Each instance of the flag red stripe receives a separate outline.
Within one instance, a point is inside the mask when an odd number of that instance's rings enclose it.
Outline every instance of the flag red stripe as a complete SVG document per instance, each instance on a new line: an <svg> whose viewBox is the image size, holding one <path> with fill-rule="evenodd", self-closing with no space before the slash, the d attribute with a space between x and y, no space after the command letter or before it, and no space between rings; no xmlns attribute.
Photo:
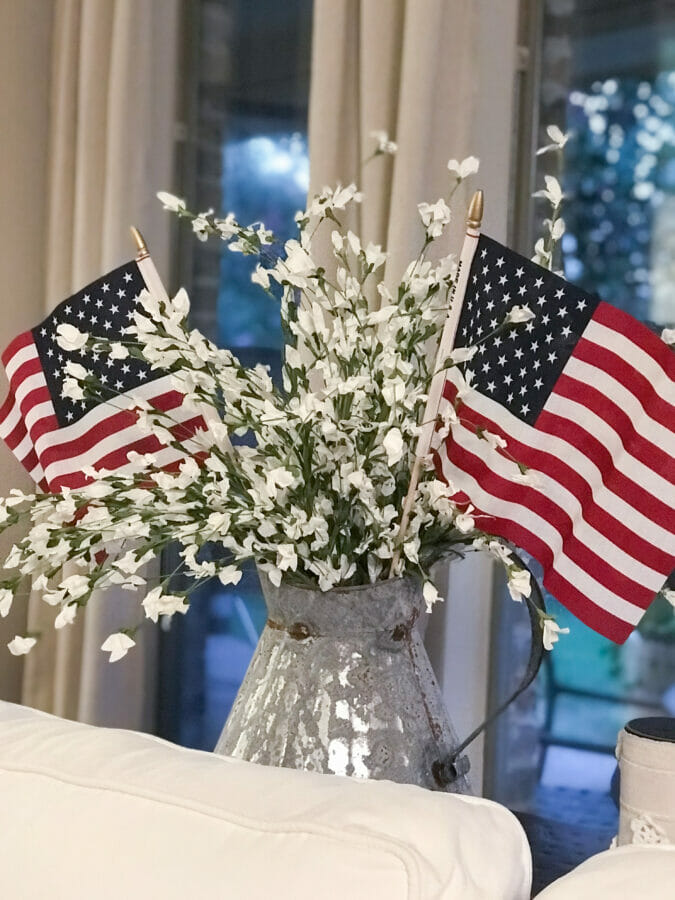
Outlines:
<svg viewBox="0 0 675 900"><path fill-rule="evenodd" d="M654 592L624 575L574 535L572 519L556 504L533 487L505 479L488 466L484 460L460 445L450 437L447 442L447 454L454 464L474 478L486 492L499 499L525 506L550 524L560 535L562 542L562 553L585 571L591 573L595 581L630 602L644 609L654 597ZM554 566L553 550L549 548L550 557L549 568Z"/></svg>
<svg viewBox="0 0 675 900"><path fill-rule="evenodd" d="M591 486L579 473L558 456L523 443L507 432L496 422L466 405L461 408L461 418L475 427L483 427L507 440L507 452L528 467L545 473L573 494L581 503L584 520L601 533L607 536L617 546L649 567L668 575L673 559L661 549L642 537L595 502ZM675 513L669 509L670 516L675 520Z"/></svg>
<svg viewBox="0 0 675 900"><path fill-rule="evenodd" d="M575 347L573 356L609 374L636 397L649 417L671 431L675 414L675 409L656 392L648 379L640 372L612 351L582 337Z"/></svg>
<svg viewBox="0 0 675 900"><path fill-rule="evenodd" d="M0 357L4 366L6 368L13 356L20 350L29 344L33 342L33 336L30 330L19 335L11 341L9 345L5 349Z"/></svg>
<svg viewBox="0 0 675 900"><path fill-rule="evenodd" d="M564 440L586 456L599 470L602 474L603 483L606 488L653 521L669 527L667 523L672 522L673 510L652 494L644 489L614 467L612 455L601 442L580 426L568 419L543 409L537 419L536 426L537 430Z"/></svg>
<svg viewBox="0 0 675 900"><path fill-rule="evenodd" d="M602 301L594 312L593 319L621 334L658 362L670 379L675 381L675 354L661 339L647 328L641 325L630 315Z"/></svg>
<svg viewBox="0 0 675 900"><path fill-rule="evenodd" d="M22 363L12 375L9 382L16 393L24 380L34 375L42 373L42 367L39 357L35 356L30 358Z"/></svg>
<svg viewBox="0 0 675 900"><path fill-rule="evenodd" d="M511 519L490 515L481 515L478 522L481 529L507 540L520 547L540 562L544 571L543 584L555 597L564 598L565 606L584 623L617 643L623 643L635 627L599 606L590 598L553 569L553 554L548 545L532 532ZM440 478L444 478L441 460L439 454L435 454L437 472Z"/></svg>
<svg viewBox="0 0 675 900"><path fill-rule="evenodd" d="M24 420L22 417L17 423L9 434L4 437L4 440L8 447L14 452L21 442L27 435L26 425Z"/></svg>
<svg viewBox="0 0 675 900"><path fill-rule="evenodd" d="M0 409L0 426L7 419L15 405L15 400L14 393L10 392L6 398Z"/></svg>
<svg viewBox="0 0 675 900"><path fill-rule="evenodd" d="M55 442L44 448L40 448L40 457L46 470L50 465L94 449L97 444L102 440L113 435L117 432L130 427L137 423L136 414L129 409L115 411L105 418L101 419L86 432L69 441ZM149 401L152 406L164 412L168 412L180 406L182 402L182 397L178 392L172 391L161 394ZM35 442L48 431L58 430L58 423L55 417L52 422L40 429L30 430Z"/></svg>
<svg viewBox="0 0 675 900"><path fill-rule="evenodd" d="M637 431L629 416L605 394L588 384L572 378L563 371L556 383L552 393L566 398L584 406L601 419L617 433L626 451L633 457L675 485L675 470L672 464L671 457Z"/></svg>

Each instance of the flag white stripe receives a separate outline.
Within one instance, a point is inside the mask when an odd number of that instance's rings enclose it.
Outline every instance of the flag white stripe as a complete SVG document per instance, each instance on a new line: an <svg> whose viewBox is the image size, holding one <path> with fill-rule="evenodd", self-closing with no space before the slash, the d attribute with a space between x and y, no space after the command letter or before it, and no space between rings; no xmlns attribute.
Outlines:
<svg viewBox="0 0 675 900"><path fill-rule="evenodd" d="M614 469L622 473L628 479L668 506L675 507L675 487L635 457L627 452L618 433L601 418L584 405L552 392L544 405L544 410L569 421L585 430L605 447L611 456Z"/></svg>
<svg viewBox="0 0 675 900"><path fill-rule="evenodd" d="M562 549L562 540L558 531L542 518L526 506L497 498L485 491L474 478L459 468L448 459L444 446L439 453L444 476L460 490L466 493L477 507L486 513L520 524L547 545L553 554L553 567L557 573L596 605L618 618L633 625L638 623L644 611L608 589L594 579L565 555Z"/></svg>
<svg viewBox="0 0 675 900"><path fill-rule="evenodd" d="M31 342L14 353L5 367L7 377L10 382L16 371L25 363L31 360L38 358L39 355L35 343Z"/></svg>
<svg viewBox="0 0 675 900"><path fill-rule="evenodd" d="M652 388L663 400L671 405L675 405L675 393L672 380L664 370L657 360L624 335L601 323L591 319L583 332L583 337L603 348L609 350L625 361L648 380Z"/></svg>
<svg viewBox="0 0 675 900"><path fill-rule="evenodd" d="M662 586L664 579L663 574L648 567L616 545L583 518L583 508L576 496L553 478L543 472L530 468L537 482L531 487L548 503L554 503L569 516L572 522L572 534L586 547L604 559L616 570L627 577L657 592ZM514 474L519 471L515 464L493 449L472 431L461 425L454 425L451 430L454 441L466 450L483 460L486 465L499 476L513 483L520 484Z"/></svg>
<svg viewBox="0 0 675 900"><path fill-rule="evenodd" d="M572 356L564 367L563 373L598 390L627 414L636 427L637 433L675 458L675 434L656 420L652 419L636 396L602 368L593 365ZM675 418L675 407L672 412Z"/></svg>
<svg viewBox="0 0 675 900"><path fill-rule="evenodd" d="M591 459L584 454L574 445L555 435L551 435L531 427L512 414L504 407L479 392L473 391L466 399L474 410L497 425L515 440L536 450L549 453L562 460L582 478L590 488L594 501L598 506L653 545L675 556L675 536L604 485L600 470ZM455 373L451 368L448 378L455 381Z"/></svg>

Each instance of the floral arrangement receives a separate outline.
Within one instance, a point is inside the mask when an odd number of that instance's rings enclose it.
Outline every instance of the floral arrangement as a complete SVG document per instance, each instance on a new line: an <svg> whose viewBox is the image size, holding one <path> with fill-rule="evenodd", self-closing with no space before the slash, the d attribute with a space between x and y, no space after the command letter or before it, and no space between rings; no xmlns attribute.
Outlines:
<svg viewBox="0 0 675 900"><path fill-rule="evenodd" d="M203 412L208 427L191 438L178 472L167 472L153 455L134 458L136 473L86 471L92 480L84 487L55 494L13 492L0 503L0 530L29 519L29 532L11 549L4 566L15 573L0 583L0 615L6 615L25 576L55 610L55 628L70 625L96 589L116 585L137 592L145 615L154 621L188 611L190 593L208 578L236 585L242 562L252 559L276 586L282 580L323 590L412 574L420 578L428 608L439 598L429 569L453 550L485 549L504 565L512 598L530 597L530 577L503 543L482 532L473 507L460 507L451 500L452 488L437 479L430 456L418 485L406 534L399 527L440 335L452 298L457 268L455 256L434 257L434 245L451 220L450 204L459 184L478 170L478 159L449 160L448 197L419 204L420 249L392 290L380 276L388 253L343 227L344 212L363 198L354 184L323 189L296 218L299 234L279 251L273 234L260 223L244 228L234 217L190 212L183 200L161 192L163 205L190 223L197 238L224 240L231 251L260 257L253 278L279 307L285 343L282 387L276 386L265 367L244 368L231 351L213 345L187 323L189 299L182 289L168 302L145 293L141 310L120 340L109 343L62 324L59 341L66 350L110 352L116 359L132 355L171 373L176 389ZM110 400L134 409L141 425L167 445L180 446L170 415L126 394ZM180 545L181 569L192 577L190 589L174 593L170 573L149 586L145 566L176 540ZM545 238L537 244L535 260L550 268L555 244L565 228L558 214L562 195L557 180L548 176L545 195L554 207ZM102 393L86 365L70 363L66 389L74 399ZM102 647L116 660L133 647L136 624L109 637ZM478 348L456 348L439 368L465 363ZM441 438L461 414L462 393L438 427ZM545 644L550 648L560 629L552 618L541 614ZM8 645L14 654L29 652L37 636L18 636ZM516 328L533 315L525 306L497 329ZM395 144L378 132L374 157L395 151ZM317 244L325 231L331 258L319 259ZM553 148L559 150L567 137L552 130ZM254 440L233 445L229 438L246 435ZM501 440L482 431L485 442Z"/></svg>

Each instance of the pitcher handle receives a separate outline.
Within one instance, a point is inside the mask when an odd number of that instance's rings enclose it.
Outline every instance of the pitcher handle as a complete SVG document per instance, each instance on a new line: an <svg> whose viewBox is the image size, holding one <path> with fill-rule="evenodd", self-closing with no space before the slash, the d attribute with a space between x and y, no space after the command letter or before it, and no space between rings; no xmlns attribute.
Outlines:
<svg viewBox="0 0 675 900"><path fill-rule="evenodd" d="M531 641L529 658L525 672L515 691L492 711L480 725L475 729L446 757L434 763L432 768L435 781L443 789L470 770L467 756L460 756L469 745L530 686L540 669L545 652L543 644L539 612L546 612L543 594L537 580L532 571L519 554L514 551L512 555L530 574L533 589L530 597L526 598L531 630Z"/></svg>

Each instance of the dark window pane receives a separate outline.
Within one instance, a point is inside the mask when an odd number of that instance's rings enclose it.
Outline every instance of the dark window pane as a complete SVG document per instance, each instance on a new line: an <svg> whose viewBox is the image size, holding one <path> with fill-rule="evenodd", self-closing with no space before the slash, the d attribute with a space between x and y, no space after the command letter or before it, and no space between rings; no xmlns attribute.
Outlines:
<svg viewBox="0 0 675 900"><path fill-rule="evenodd" d="M307 125L312 0L256 0L200 0L188 6L193 13L195 34L188 77L192 80L191 102L185 118L193 123L188 140L195 152L186 154L183 193L199 211L216 206L219 212L232 211L243 224L263 220L282 242L297 233L293 215L305 205L308 180ZM160 691L160 734L185 745L213 750L266 618L255 567L247 566L239 585L224 587L217 583L204 586L192 600L190 612L162 636ZM257 259L228 251L223 243L199 243L190 234L181 234L181 280L190 287L192 324L220 345L234 348L243 365L267 364L277 378L280 370L281 336L277 303L249 280Z"/></svg>

